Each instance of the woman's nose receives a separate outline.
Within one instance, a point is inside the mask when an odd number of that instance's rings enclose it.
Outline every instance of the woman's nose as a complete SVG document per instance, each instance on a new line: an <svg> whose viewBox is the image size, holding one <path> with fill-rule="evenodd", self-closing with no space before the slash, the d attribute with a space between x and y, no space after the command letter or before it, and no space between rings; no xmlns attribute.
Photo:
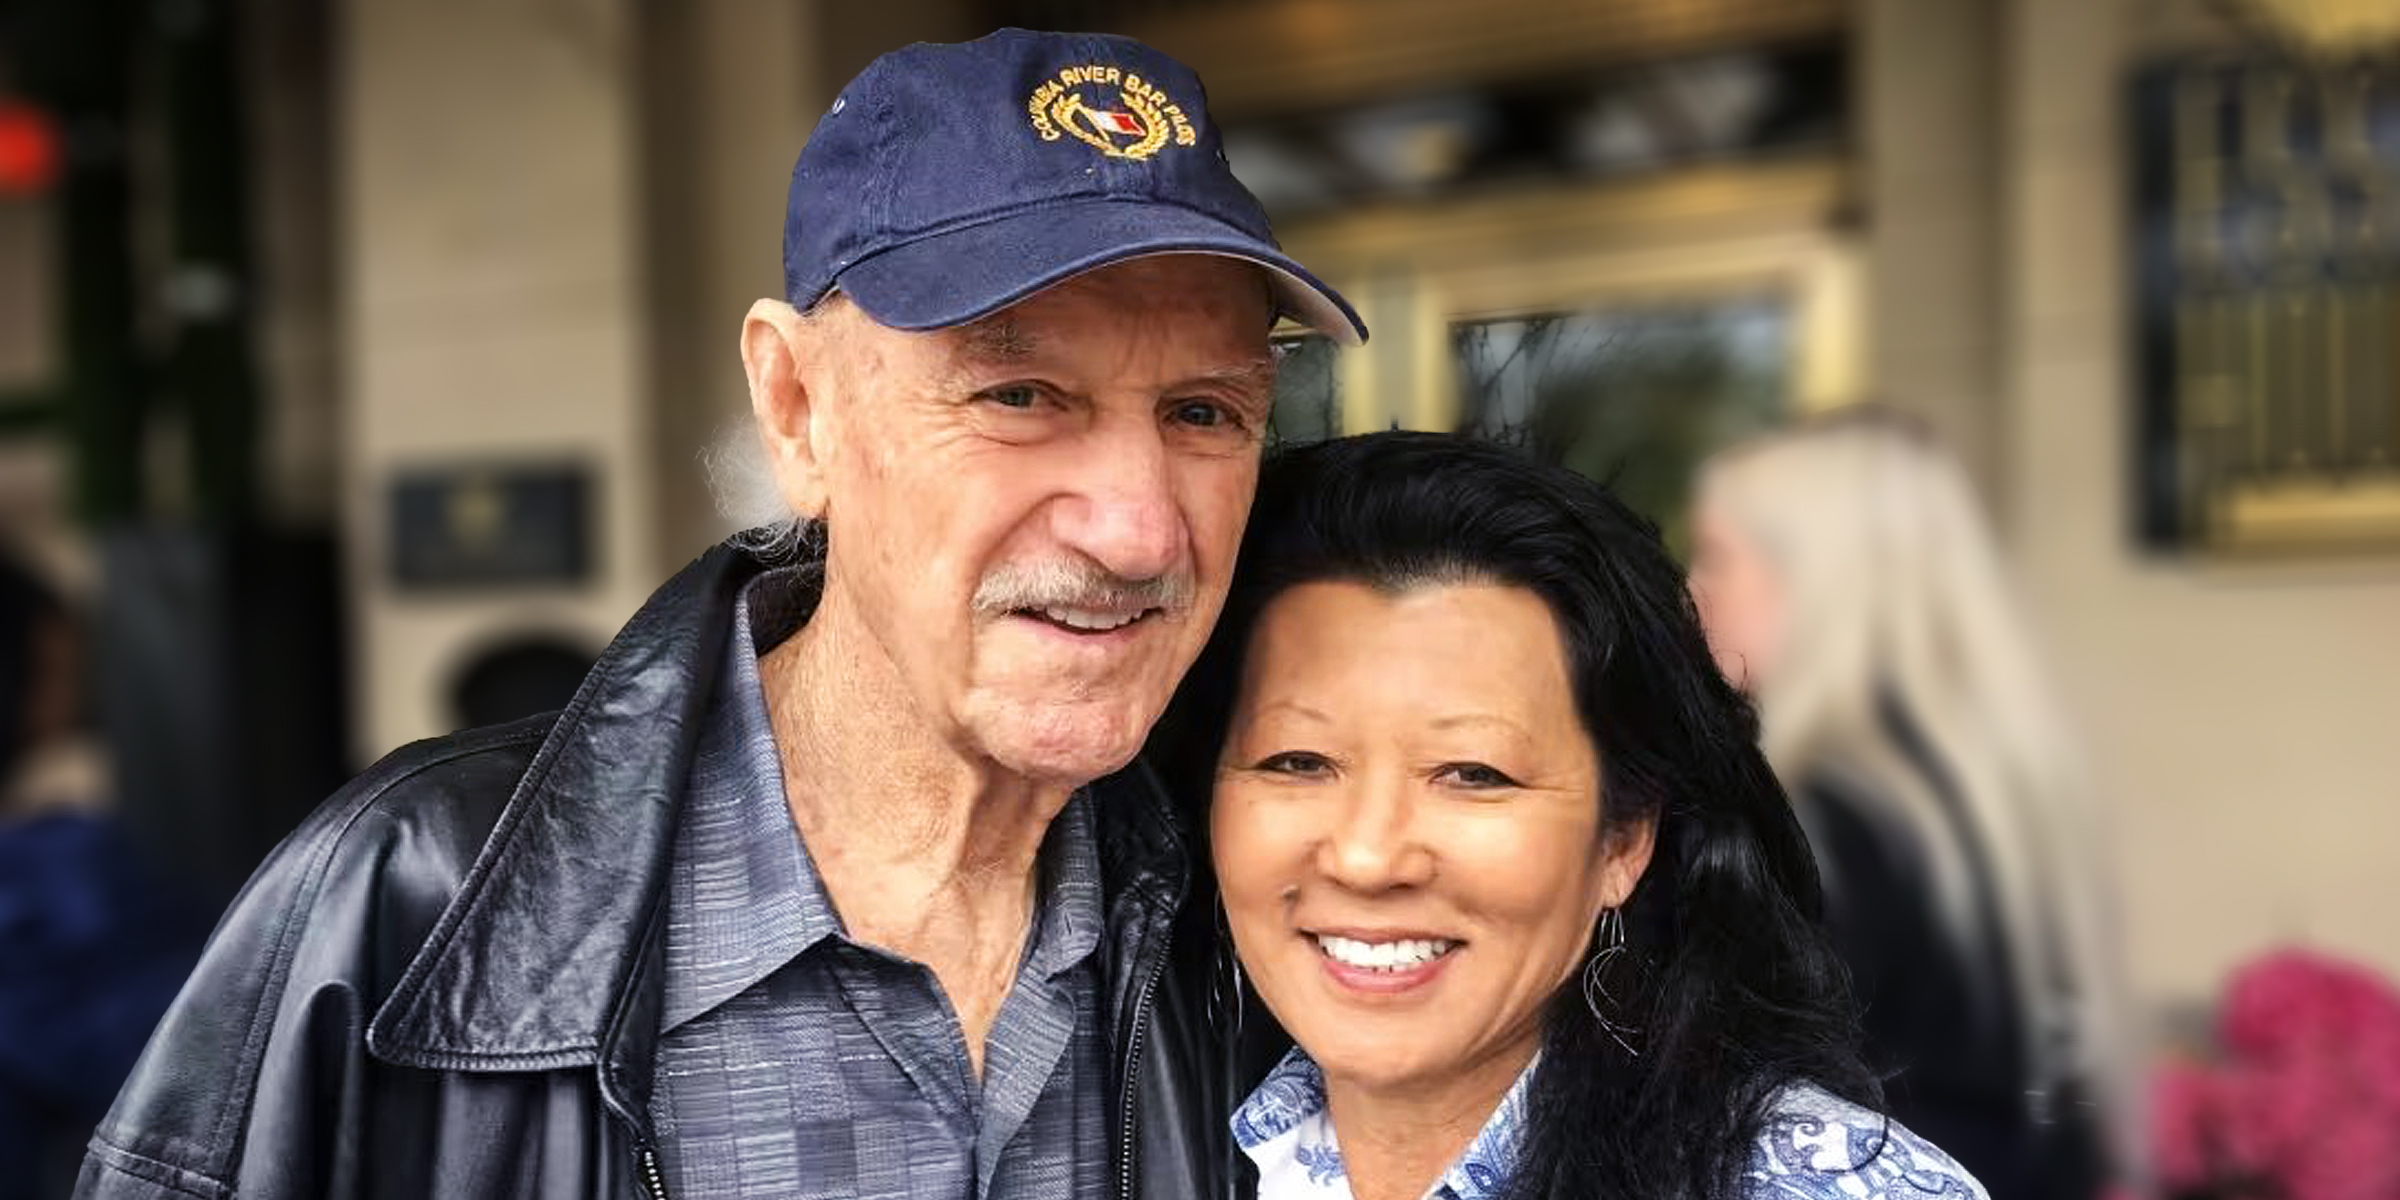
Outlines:
<svg viewBox="0 0 2400 1200"><path fill-rule="evenodd" d="M1364 781L1345 796L1337 818L1317 844L1316 867L1326 878L1351 891L1370 892L1427 884L1433 877L1434 856L1417 833L1416 805L1403 780Z"/></svg>

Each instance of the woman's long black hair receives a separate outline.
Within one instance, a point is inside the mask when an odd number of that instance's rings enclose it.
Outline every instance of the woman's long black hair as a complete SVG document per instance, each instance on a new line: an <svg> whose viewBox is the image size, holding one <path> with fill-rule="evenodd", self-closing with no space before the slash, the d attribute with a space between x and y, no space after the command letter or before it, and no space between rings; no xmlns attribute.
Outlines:
<svg viewBox="0 0 2400 1200"><path fill-rule="evenodd" d="M1604 1012L1625 1032L1623 1044L1594 1016L1577 973L1547 1005L1542 1052L1512 1194L1525 1200L1585 1200L1603 1196L1705 1200L1733 1196L1770 1097L1784 1085L1804 1079L1861 1104L1879 1105L1879 1088L1860 1062L1846 976L1817 921L1818 883L1811 852L1757 743L1754 713L1714 667L1680 570L1650 525L1597 483L1492 445L1446 435L1392 432L1331 441L1277 454L1266 465L1224 616L1162 731L1165 756L1194 787L1211 780L1250 633L1264 605L1299 584L1343 579L1389 590L1464 579L1525 586L1545 600L1563 632L1576 699L1602 765L1603 837L1634 822L1656 821L1655 853L1623 910L1628 954L1606 964Z"/></svg>

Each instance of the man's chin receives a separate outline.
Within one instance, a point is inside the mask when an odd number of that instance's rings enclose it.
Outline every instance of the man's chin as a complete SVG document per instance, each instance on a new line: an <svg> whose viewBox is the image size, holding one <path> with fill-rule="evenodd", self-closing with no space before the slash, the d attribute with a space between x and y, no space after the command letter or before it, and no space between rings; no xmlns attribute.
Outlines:
<svg viewBox="0 0 2400 1200"><path fill-rule="evenodd" d="M1138 755L1155 715L1145 721L1136 714L1119 711L1087 711L1078 706L1065 712L1020 711L1003 715L986 727L980 740L985 754L1005 770L1028 781L1051 786L1078 787L1123 768Z"/></svg>

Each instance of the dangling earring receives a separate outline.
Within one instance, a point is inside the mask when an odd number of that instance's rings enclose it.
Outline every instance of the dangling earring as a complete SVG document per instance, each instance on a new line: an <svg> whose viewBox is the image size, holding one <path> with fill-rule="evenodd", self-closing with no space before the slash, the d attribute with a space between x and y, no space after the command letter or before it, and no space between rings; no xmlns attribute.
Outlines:
<svg viewBox="0 0 2400 1200"><path fill-rule="evenodd" d="M1632 1058L1640 1056L1631 1039L1640 1036L1638 1028L1618 1022L1608 1014L1619 1006L1607 989L1605 977L1612 964L1629 953L1621 910L1613 905L1602 912L1596 937L1599 948L1582 971L1582 988L1587 1007L1603 1030Z"/></svg>

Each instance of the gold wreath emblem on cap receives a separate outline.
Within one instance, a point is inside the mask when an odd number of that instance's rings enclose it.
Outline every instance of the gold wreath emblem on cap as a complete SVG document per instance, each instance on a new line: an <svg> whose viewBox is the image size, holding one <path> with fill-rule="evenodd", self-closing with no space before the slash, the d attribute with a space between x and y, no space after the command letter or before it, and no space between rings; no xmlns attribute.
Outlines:
<svg viewBox="0 0 2400 1200"><path fill-rule="evenodd" d="M1186 146L1196 144L1196 131L1182 109L1160 88L1114 66L1086 65L1065 68L1039 86L1027 101L1029 120L1043 141L1055 141L1069 135L1110 157L1139 161L1151 158L1170 142ZM1116 107L1100 107L1087 100L1080 87L1114 84L1117 94Z"/></svg>

